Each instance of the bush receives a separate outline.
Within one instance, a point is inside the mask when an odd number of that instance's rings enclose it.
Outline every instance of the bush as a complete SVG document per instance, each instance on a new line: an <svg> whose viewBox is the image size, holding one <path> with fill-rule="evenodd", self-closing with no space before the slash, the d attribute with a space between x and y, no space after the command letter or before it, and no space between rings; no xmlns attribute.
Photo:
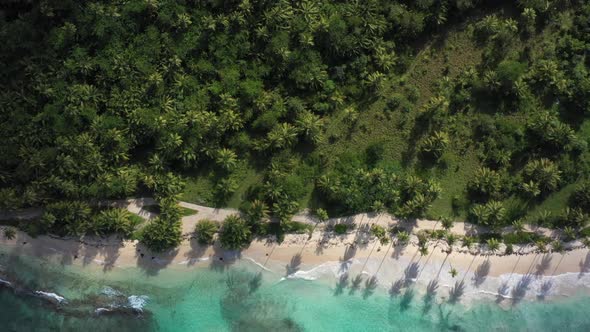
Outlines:
<svg viewBox="0 0 590 332"><path fill-rule="evenodd" d="M119 233L128 239L132 236L136 226L142 222L142 218L124 209L114 208L103 210L92 219L85 227L86 232L91 232L97 235L105 235L115 233Z"/></svg>
<svg viewBox="0 0 590 332"><path fill-rule="evenodd" d="M197 241L201 244L205 245L212 244L215 234L218 230L218 225L216 222L206 219L202 219L195 225L195 230Z"/></svg>
<svg viewBox="0 0 590 332"><path fill-rule="evenodd" d="M342 235L347 233L348 229L348 225L344 224L336 224L334 227L334 232L339 235Z"/></svg>
<svg viewBox="0 0 590 332"><path fill-rule="evenodd" d="M224 221L221 227L219 236L222 247L226 249L233 250L240 250L246 248L250 244L252 235L250 229L248 225L243 219L236 215L229 215Z"/></svg>
<svg viewBox="0 0 590 332"><path fill-rule="evenodd" d="M171 221L158 217L149 222L141 231L139 235L139 240L151 250L155 252L161 252L168 249L173 248L179 245L182 239L181 223L178 221Z"/></svg>
<svg viewBox="0 0 590 332"><path fill-rule="evenodd" d="M590 180L585 180L580 184L579 184L569 198L569 206L572 208L578 208L582 209L585 213L590 213Z"/></svg>

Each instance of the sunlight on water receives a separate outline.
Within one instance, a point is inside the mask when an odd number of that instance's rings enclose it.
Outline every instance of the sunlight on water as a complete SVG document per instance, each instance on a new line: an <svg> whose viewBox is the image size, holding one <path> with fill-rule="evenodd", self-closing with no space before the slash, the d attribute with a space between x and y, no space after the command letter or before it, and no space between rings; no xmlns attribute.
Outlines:
<svg viewBox="0 0 590 332"><path fill-rule="evenodd" d="M508 331L590 331L590 318L586 311L590 304L590 298L582 297L550 302L523 302L508 309L502 309L492 301L481 301L467 309L460 304L440 303L434 297L409 287L390 297L386 288L369 286L367 279L356 288L348 281L339 284L316 281L285 279L267 272L249 261L243 261L226 269L184 268L168 269L149 274L139 268L114 270L106 274L94 266L81 267L52 264L28 257L17 257L4 254L0 258L3 276L10 285L3 283L0 293L0 319L7 331L52 330L132 331L229 331L233 330L246 331L430 331L434 330L471 331L503 330ZM37 295L36 290L66 298L61 303L50 296Z"/></svg>

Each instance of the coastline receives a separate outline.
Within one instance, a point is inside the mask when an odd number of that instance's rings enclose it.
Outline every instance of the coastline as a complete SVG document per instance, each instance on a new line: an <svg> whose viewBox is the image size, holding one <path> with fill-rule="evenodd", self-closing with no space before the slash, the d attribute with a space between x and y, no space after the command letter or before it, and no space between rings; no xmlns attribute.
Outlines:
<svg viewBox="0 0 590 332"><path fill-rule="evenodd" d="M152 254L135 241L121 241L115 237L104 239L92 239L95 244L84 244L76 240L67 240L44 236L33 238L19 231L15 240L0 239L0 246L10 255L29 255L59 265L72 265L100 275L129 268L141 268L148 275L156 275L163 270L182 273L194 273L201 269L218 269L223 270L237 262L247 262L267 275L271 282L280 282L286 279L299 279L325 283L335 287L356 287L395 296L411 286L418 293L434 292L438 301L448 301L459 287L460 294L453 300L468 305L475 300L486 299L493 300L505 307L522 300L549 300L590 293L590 250L578 249L563 253L498 256L474 255L457 251L447 254L443 245L431 244L429 255L421 256L417 248L411 244L404 248L397 246L381 245L375 240L356 246L356 250L350 246L355 240L355 233L326 239L323 233L318 231L308 240L308 235L287 235L283 243L279 244L265 240L256 240L246 249L239 253L222 250L217 246L201 246L191 239L185 239L178 248L164 253ZM459 272L455 278L450 273L451 267ZM318 247L317 243L323 241L325 245Z"/></svg>
<svg viewBox="0 0 590 332"><path fill-rule="evenodd" d="M136 241L122 241L116 236L105 238L91 237L64 239L46 235L32 238L19 230L14 240L0 239L0 246L10 254L33 256L56 264L77 266L100 274L128 268L140 268L148 275L156 275L163 270L193 273L199 269L206 268L223 270L238 261L248 263L268 275L274 283L288 279L314 280L336 287L356 287L395 296L410 287L418 293L431 293L439 301L452 300L466 305L477 299L490 299L505 307L523 300L549 300L590 293L590 251L578 242L567 243L568 251L561 253L539 253L531 246L515 247L515 255L501 255L487 252L484 245L467 250L456 244L451 252L444 241L429 241L428 255L420 256L415 235L411 236L408 246L398 246L393 243L382 245L368 233L368 226L362 231L356 229L344 235L324 231L327 225L343 222L366 226L373 224L404 227L413 234L421 230L441 229L438 221L418 220L408 223L387 215L360 214L341 218L333 218L318 226L312 236L289 234L280 245L271 239L255 239L248 248L238 253L224 250L217 245L201 246L190 236L197 222L205 218L220 222L229 215L239 211L231 209L217 209L181 202L181 206L194 209L196 214L181 218L184 239L179 247L163 253L152 253ZM155 216L141 208L145 205L153 204L153 199L144 198L102 203L122 207L149 220ZM463 235L474 231L475 225L457 222L451 230L454 234ZM303 211L292 220L309 223L316 223L313 216ZM558 237L552 230L539 228L535 232ZM457 276L451 276L451 269L457 270ZM28 213L27 218L35 214Z"/></svg>

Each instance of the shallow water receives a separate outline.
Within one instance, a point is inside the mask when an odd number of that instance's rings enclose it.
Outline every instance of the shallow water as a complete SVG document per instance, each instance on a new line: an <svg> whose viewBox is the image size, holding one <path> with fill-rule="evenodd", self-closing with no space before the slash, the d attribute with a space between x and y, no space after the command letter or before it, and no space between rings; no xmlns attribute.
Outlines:
<svg viewBox="0 0 590 332"><path fill-rule="evenodd" d="M348 281L345 287L337 287L336 281L289 279L263 270L248 260L243 260L227 268L189 268L180 265L156 272L147 272L139 268L115 269L105 274L98 265L78 266L64 266L25 256L11 256L5 253L0 258L3 274L19 291L5 287L0 290L0 322L6 331L146 331L393 331L586 331L590 330L590 297L582 296L549 301L523 301L504 310L492 300L483 299L466 307L459 303L452 304L437 297L431 298L412 286L402 289L398 295L390 296L387 289L378 286L373 289L364 279L355 290ZM62 295L68 302L57 305L49 300L31 295L36 290ZM121 309L116 313L97 315L96 308ZM134 306L144 312L133 311ZM449 291L439 288L440 293Z"/></svg>

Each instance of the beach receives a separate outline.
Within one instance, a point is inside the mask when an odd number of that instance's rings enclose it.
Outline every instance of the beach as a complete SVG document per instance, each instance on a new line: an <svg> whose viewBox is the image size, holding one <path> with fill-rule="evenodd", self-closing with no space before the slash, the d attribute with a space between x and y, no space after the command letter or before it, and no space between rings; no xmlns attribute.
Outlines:
<svg viewBox="0 0 590 332"><path fill-rule="evenodd" d="M356 293L355 306L385 305L379 301L399 301L402 306L408 296L428 299L430 306L452 305L463 310L473 310L484 303L507 314L537 305L555 305L572 299L587 300L590 289L590 252L576 243L568 244L570 250L560 253L541 253L530 247L514 248L518 254L501 255L490 252L484 246L467 249L456 244L451 251L443 240L429 242L429 254L422 256L418 250L416 237L412 235L406 247L393 242L382 244L368 233L369 224L376 223L386 226L405 226L414 234L423 229L439 229L438 223L429 221L416 221L409 225L388 216L361 215L342 219L334 219L318 226L312 234L287 235L281 244L271 239L256 239L242 252L222 250L218 245L203 246L190 236L196 222L205 218L219 221L235 211L201 207L197 214L183 218L184 240L178 248L161 253L152 253L135 241L122 241L116 237L103 238L91 237L64 239L45 235L33 238L19 231L14 240L0 239L0 247L4 257L18 259L28 257L60 273L61 269L72 272L77 278L97 280L109 285L133 278L138 284L172 288L180 292L201 278L214 283L202 290L204 296L211 287L210 300L217 303L222 297L225 281L233 272L246 270L252 275L261 275L261 283L272 289L280 287L282 293L292 293L294 297L301 296L307 301L315 298L314 291L334 298L329 301L352 300L351 296ZM358 227L343 235L337 235L327 230L331 222L356 223ZM72 297L71 290L58 291L66 286L54 282L41 291L53 292L66 298ZM459 234L472 226L457 223L452 230ZM149 218L136 204L128 204L129 210ZM313 217L301 213L296 219L313 222ZM222 320L227 324L228 318L208 313ZM18 278L17 268L11 276ZM382 304L369 304L372 300ZM348 296L340 298L339 293Z"/></svg>

